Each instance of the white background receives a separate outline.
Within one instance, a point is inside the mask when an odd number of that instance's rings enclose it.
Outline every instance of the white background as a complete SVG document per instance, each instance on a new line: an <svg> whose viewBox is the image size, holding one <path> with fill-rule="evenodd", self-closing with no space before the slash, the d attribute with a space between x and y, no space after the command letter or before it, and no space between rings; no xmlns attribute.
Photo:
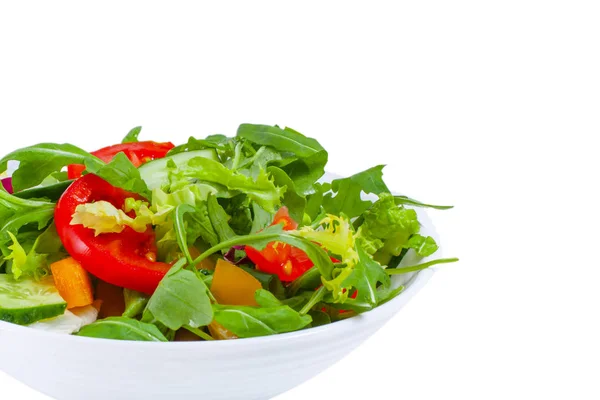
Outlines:
<svg viewBox="0 0 600 400"><path fill-rule="evenodd" d="M0 6L0 120L1 152L42 141L71 142L91 150L119 141L132 126L143 125L143 138L181 142L191 135L232 134L240 122L288 125L319 140L330 152L330 171L349 174L380 163L388 164L385 177L391 187L426 202L456 204L452 211L430 213L442 236L446 255L461 257L461 263L442 267L427 287L395 319L356 352L319 377L281 396L277 400L344 398L467 399L600 398L598 379L600 355L598 245L598 150L600 91L599 14L592 2L558 1L281 2L247 1L202 5L180 2L43 2ZM45 399L0 373L0 399Z"/></svg>

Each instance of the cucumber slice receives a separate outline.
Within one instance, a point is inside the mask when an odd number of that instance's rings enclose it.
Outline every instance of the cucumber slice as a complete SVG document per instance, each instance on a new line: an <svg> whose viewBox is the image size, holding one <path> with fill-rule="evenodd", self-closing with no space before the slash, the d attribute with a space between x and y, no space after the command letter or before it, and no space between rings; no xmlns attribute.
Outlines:
<svg viewBox="0 0 600 400"><path fill-rule="evenodd" d="M214 149L206 149L179 153L149 162L139 167L139 170L141 177L146 183L150 190L160 188L169 183L168 176L168 172L167 163L171 160L179 167L185 167L191 159L199 157L206 158L219 162L218 155Z"/></svg>
<svg viewBox="0 0 600 400"><path fill-rule="evenodd" d="M43 319L52 318L64 314L67 304L57 291L52 277L47 277L39 281L29 280L15 281L11 275L5 274L0 274L0 320L21 325L27 325Z"/></svg>

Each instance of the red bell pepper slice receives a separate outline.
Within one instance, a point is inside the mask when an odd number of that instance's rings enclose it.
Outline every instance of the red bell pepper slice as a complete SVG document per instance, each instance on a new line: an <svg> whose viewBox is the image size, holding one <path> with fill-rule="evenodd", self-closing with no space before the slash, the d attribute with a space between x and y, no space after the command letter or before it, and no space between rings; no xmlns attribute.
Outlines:
<svg viewBox="0 0 600 400"><path fill-rule="evenodd" d="M154 292L159 283L171 267L168 263L156 262L156 253L155 236L151 226L145 232L139 233L129 228L120 233L109 233L95 236L94 231L81 225L71 225L72 217L78 205L103 200L109 202L118 208L122 208L126 199L131 198L141 199L138 195L113 186L98 176L91 174L87 174L77 180L67 189L59 200L55 212L55 222L58 234L67 252L89 272L104 281L114 285L150 294Z"/></svg>
<svg viewBox="0 0 600 400"><path fill-rule="evenodd" d="M315 265L313 263L305 252L297 248L281 242L271 242L264 249L260 251L250 246L245 246L245 251L248 257L254 263L259 271L277 275L282 282L291 282L299 277ZM293 230L297 228L298 224L289 215L287 207L282 207L277 212L271 225L283 224L283 230Z"/></svg>
<svg viewBox="0 0 600 400"><path fill-rule="evenodd" d="M133 164L134 166L138 167L144 163L153 160L165 157L166 155L174 146L171 142L160 143L151 141L142 141L144 142L126 143L106 147L91 153L106 163L110 162L119 152L123 152ZM68 179L75 179L80 177L85 169L84 165L74 164L68 166Z"/></svg>

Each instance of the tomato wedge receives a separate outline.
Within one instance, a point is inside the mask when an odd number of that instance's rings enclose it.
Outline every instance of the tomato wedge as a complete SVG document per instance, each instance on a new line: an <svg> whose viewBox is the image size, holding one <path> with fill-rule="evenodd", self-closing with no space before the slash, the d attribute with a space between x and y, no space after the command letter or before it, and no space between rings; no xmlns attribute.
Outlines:
<svg viewBox="0 0 600 400"><path fill-rule="evenodd" d="M82 265L84 269L107 283L149 294L153 293L161 280L169 270L171 266L165 263L155 261L156 255L155 235L151 226L143 233L136 232L130 228L126 228L123 232L102 234L96 237L93 230L80 225L71 225L72 216L78 205L102 200L109 202L118 208L122 208L126 199L131 197L141 199L138 195L113 186L98 176L91 174L87 174L77 180L67 189L59 200L55 212L55 222L58 234L68 253Z"/></svg>
<svg viewBox="0 0 600 400"><path fill-rule="evenodd" d="M277 275L282 282L290 282L296 279L302 275L314 265L305 252L297 248L281 242L271 242L264 249L260 251L250 246L245 246L245 251L250 260L255 263L258 270L268 273ZM283 224L283 230L293 230L299 226L289 215L287 207L282 207L277 212L271 225Z"/></svg>
<svg viewBox="0 0 600 400"><path fill-rule="evenodd" d="M152 141L145 141L141 142L119 144L106 147L91 153L105 162L110 162L119 152L123 152L134 165L138 167L144 163L152 160L165 157L168 152L175 146L171 142L160 143ZM68 179L75 179L80 177L85 169L84 165L74 164L68 166Z"/></svg>

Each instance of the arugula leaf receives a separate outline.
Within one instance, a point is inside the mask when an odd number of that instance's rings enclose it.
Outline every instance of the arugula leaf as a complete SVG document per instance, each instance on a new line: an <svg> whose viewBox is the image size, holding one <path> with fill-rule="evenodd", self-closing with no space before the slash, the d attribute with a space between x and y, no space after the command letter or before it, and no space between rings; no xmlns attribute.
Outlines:
<svg viewBox="0 0 600 400"><path fill-rule="evenodd" d="M193 259L190 253L188 245L188 239L185 226L184 217L185 213L191 213L195 212L195 208L187 204L180 204L175 208L174 217L174 227L178 244L181 251L185 256L189 263L193 262Z"/></svg>
<svg viewBox="0 0 600 400"><path fill-rule="evenodd" d="M290 152L295 154L299 157L309 157L314 154L324 150L317 140L307 137L296 131L290 128L286 128L282 129L276 126L245 124L241 124L238 129L237 134L237 138L244 138L261 145L271 146L280 152Z"/></svg>
<svg viewBox="0 0 600 400"><path fill-rule="evenodd" d="M7 155L0 160L0 172L6 172L8 161L19 161L19 168L12 174L12 184L15 191L18 191L39 185L44 179L53 173L60 171L64 167L71 164L87 164L98 168L105 164L101 160L87 152L71 144L63 144L43 143L17 150Z"/></svg>
<svg viewBox="0 0 600 400"><path fill-rule="evenodd" d="M344 302L344 307L358 312L370 310L378 305L378 284L381 283L384 289L391 285L391 280L382 266L371 258L372 257L359 246L356 247L359 257L359 261L348 278L342 283L342 287L347 289L348 293L353 288L357 290L357 294L355 299L349 298Z"/></svg>
<svg viewBox="0 0 600 400"><path fill-rule="evenodd" d="M149 296L143 293L125 288L123 291L125 303L125 310L123 314L123 317L135 318L141 314L147 305L149 300Z"/></svg>
<svg viewBox="0 0 600 400"><path fill-rule="evenodd" d="M99 164L90 158L86 158L84 163L88 172L99 176L107 181L114 186L124 189L124 190L140 194L147 199L151 199L151 194L145 182L141 177L139 170L135 167L124 153L120 152L107 164Z"/></svg>
<svg viewBox="0 0 600 400"><path fill-rule="evenodd" d="M410 198L406 196L394 196L396 205L410 205L418 207L431 208L435 209L442 210L452 209L455 206L444 206L427 204Z"/></svg>
<svg viewBox="0 0 600 400"><path fill-rule="evenodd" d="M301 290L313 290L313 291L321 285L322 285L321 274L317 267L313 267L291 283L287 288L288 295L293 296Z"/></svg>
<svg viewBox="0 0 600 400"><path fill-rule="evenodd" d="M323 184L315 183L313 187L314 193L310 194L307 198L307 202L305 212L311 219L311 221L315 221L323 209L322 206L324 199L324 194L330 190L330 184Z"/></svg>
<svg viewBox="0 0 600 400"><path fill-rule="evenodd" d="M331 324L332 322L331 318L328 314L324 312L319 310L320 311L313 311L309 313L309 314L313 320L311 327L316 327Z"/></svg>
<svg viewBox="0 0 600 400"><path fill-rule="evenodd" d="M229 217L223 208L218 202L216 196L209 196L207 201L208 211L208 215L211 223L221 242L229 240L234 238L238 235L233 231L229 225Z"/></svg>
<svg viewBox="0 0 600 400"><path fill-rule="evenodd" d="M203 139L197 139L193 137L190 137L187 143L179 146L175 147L169 151L168 155L176 154L188 151L192 151L208 149L224 149L230 139L223 135L210 135Z"/></svg>
<svg viewBox="0 0 600 400"><path fill-rule="evenodd" d="M286 189L282 202L288 209L293 220L303 222L304 210L306 206L306 198L297 193L294 182L283 170L277 167L272 166L268 168L268 173L273 177L275 185L281 187L286 187Z"/></svg>
<svg viewBox="0 0 600 400"><path fill-rule="evenodd" d="M433 260L420 264L412 266L399 267L394 269L389 269L385 270L388 275L398 275L423 270L435 265L458 262L460 260L457 258L448 258L442 259Z"/></svg>
<svg viewBox="0 0 600 400"><path fill-rule="evenodd" d="M323 202L323 206L327 212L336 215L344 214L351 218L357 217L371 207L372 202L361 199L361 192L377 194L390 193L382 178L384 165L379 165L346 178L333 180L331 183L331 189L333 193L327 193L324 197Z"/></svg>
<svg viewBox="0 0 600 400"><path fill-rule="evenodd" d="M309 315L302 315L287 306L282 306L263 308L240 306L231 306L213 305L215 321L240 338L246 338L273 335L281 333L296 331L305 327L313 321Z"/></svg>
<svg viewBox="0 0 600 400"><path fill-rule="evenodd" d="M86 337L110 339L118 340L135 341L168 342L167 338L160 332L156 326L129 318L123 317L110 317L93 323L82 328L77 335Z"/></svg>
<svg viewBox="0 0 600 400"><path fill-rule="evenodd" d="M130 130L127 135L126 135L122 141L122 143L133 143L138 142L138 137L140 133L142 128L141 126L137 126Z"/></svg>
<svg viewBox="0 0 600 400"><path fill-rule="evenodd" d="M266 211L261 207L257 204L253 202L252 204L253 216L251 231L250 233L253 234L258 232L264 229L270 225L273 220L273 214Z"/></svg>
<svg viewBox="0 0 600 400"><path fill-rule="evenodd" d="M328 161L328 154L325 149L306 158L297 160L282 167L282 168L294 182L298 193L307 194L314 192L314 184L325 174L325 166Z"/></svg>
<svg viewBox="0 0 600 400"><path fill-rule="evenodd" d="M324 168L328 159L328 154L317 140L305 136L290 128L281 129L277 126L243 124L238 128L237 137L246 139L256 144L273 148L275 152L267 147L259 149L254 162L264 168L268 165L277 166L283 170L294 183L297 193L303 195L312 192L314 183L324 174ZM264 153L259 156L260 151Z"/></svg>
<svg viewBox="0 0 600 400"><path fill-rule="evenodd" d="M148 311L153 318L152 319L163 324L170 329L175 331L185 326L196 328L207 325L213 320L213 313L210 300L207 293L208 289L202 279L192 272L181 268L181 265L176 265L167 273L150 299L144 313L143 321L149 322L150 318L146 317Z"/></svg>
<svg viewBox="0 0 600 400"><path fill-rule="evenodd" d="M53 203L49 203L34 209L28 210L26 209L3 218L3 222L0 228L0 244L5 243L10 240L9 233L16 235L19 230L26 225L31 224L37 224L38 231L47 226L53 217L55 206ZM0 215L3 214L2 210L1 199L0 202Z"/></svg>

